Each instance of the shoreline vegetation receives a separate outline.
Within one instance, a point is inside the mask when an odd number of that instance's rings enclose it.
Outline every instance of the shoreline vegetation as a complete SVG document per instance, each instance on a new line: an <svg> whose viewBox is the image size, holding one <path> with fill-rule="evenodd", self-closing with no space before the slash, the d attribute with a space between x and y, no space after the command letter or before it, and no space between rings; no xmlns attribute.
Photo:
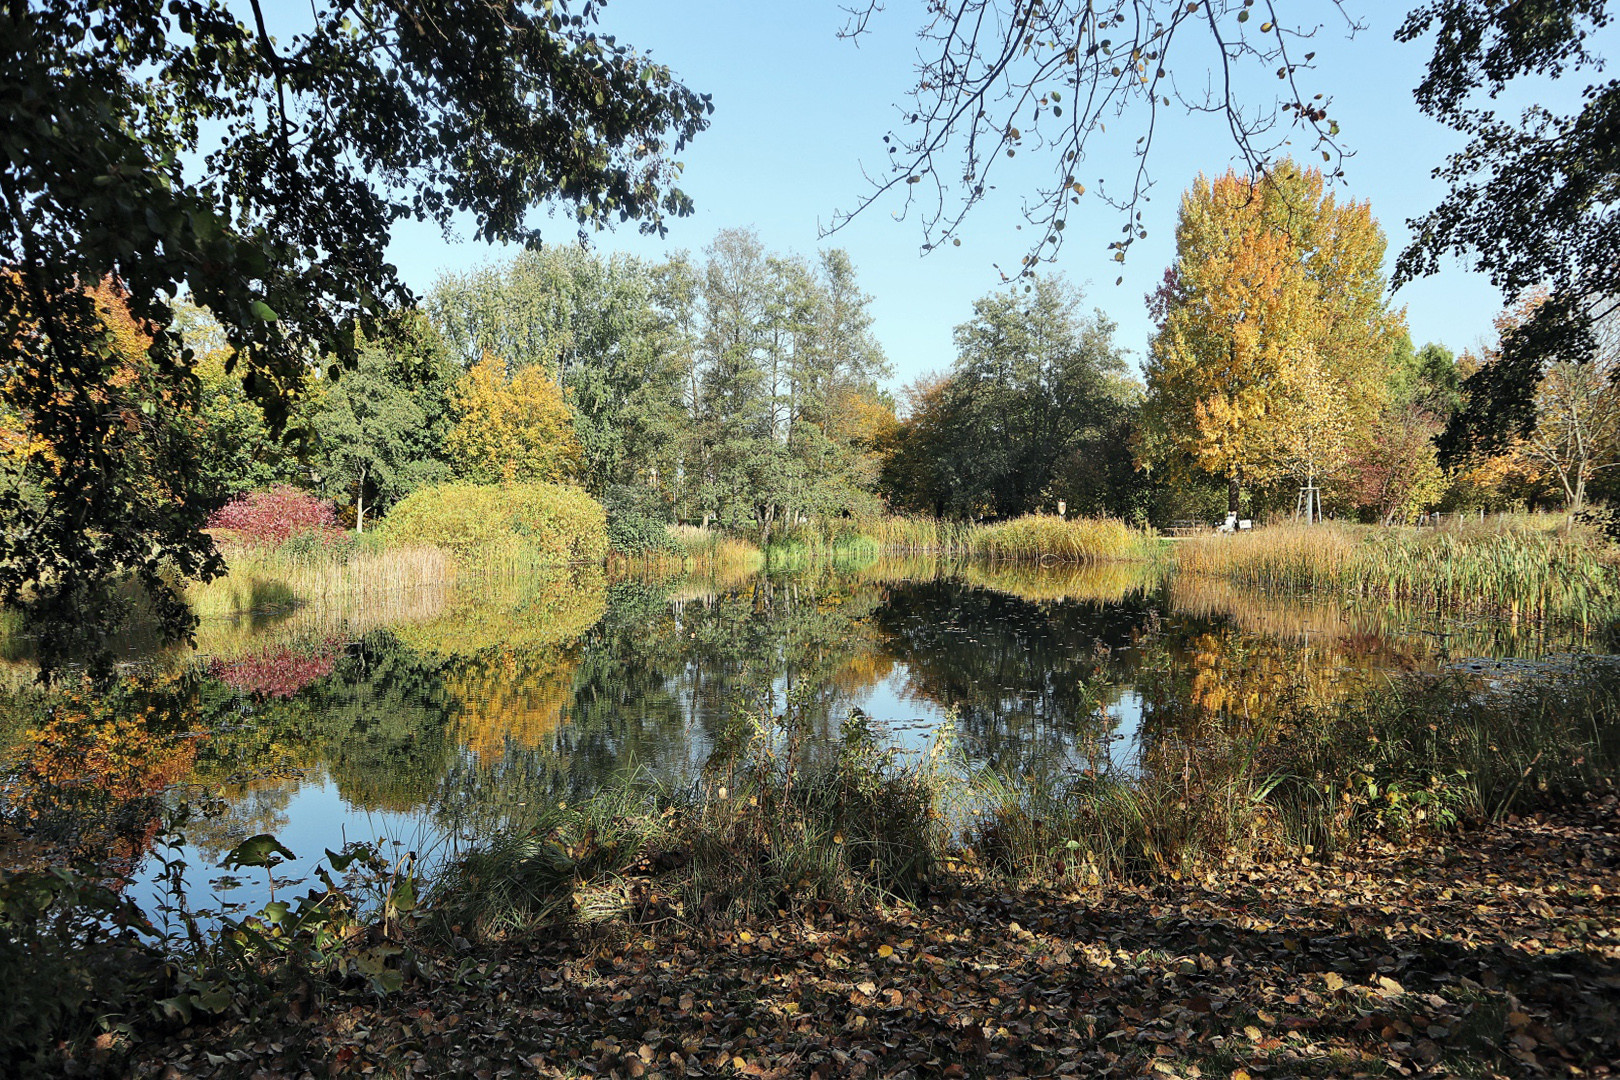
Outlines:
<svg viewBox="0 0 1620 1080"><path fill-rule="evenodd" d="M0 873L0 968L44 992L0 1026L0 1063L43 1074L224 1076L315 1067L398 1076L525 1067L542 1075L675 1076L767 1076L788 1054L820 1075L1047 1075L1077 1061L1099 1076L1169 1065L1177 1075L1346 1074L1374 1059L1407 1069L1503 1076L1526 1067L1594 1069L1620 1051L1610 987L1620 905L1603 887L1620 867L1615 780L1620 773L1620 662L1577 656L1442 674L1399 674L1342 698L1323 699L1300 673L1274 688L1277 709L1213 713L1193 730L1159 729L1128 768L1083 739L1072 767L1033 774L978 766L947 741L901 755L855 714L830 746L810 745L790 695L782 714L737 716L696 783L671 789L638 774L440 852L399 857L359 844L328 853L324 871L250 914L195 909L180 860L190 809L165 820L154 840L167 891L156 922L95 869L17 863ZM238 546L232 575L196 597L221 652L247 645L261 603L298 607L289 633L364 626L369 602L393 596L402 642L457 655L571 639L596 624L615 575L687 576L694 596L778 567L846 560L872 580L951 573L984 588L1046 601L1115 602L1170 575L1186 606L1220 609L1232 590L1355 595L1438 605L1512 605L1521 619L1604 618L1598 583L1616 561L1589 535L1516 521L1447 533L1285 525L1170 544L1118 522L1040 518L957 528L899 518L790 532L765 551L721 530L673 526L663 550L636 560L612 551L599 503L538 484L502 508L482 492L449 490L360 539L328 532ZM238 875L274 874L287 850L262 835L237 845L222 864ZM553 1020L469 1050L467 1029L498 1031L513 1012ZM758 981L784 956L813 972L784 995ZM1537 557L1564 572L1514 583L1513 568ZM953 1009L976 1019L918 1040ZM455 584L501 600L467 609ZM1450 574L1425 594L1411 584L1428 572ZM1400 921L1368 921L1368 906L1403 912ZM160 678L144 693L160 711L167 692ZM1562 858L1556 883L1545 873L1548 850ZM1189 911L1217 922L1187 931ZM1524 894L1504 905L1504 880Z"/></svg>
<svg viewBox="0 0 1620 1080"><path fill-rule="evenodd" d="M635 546L611 543L614 528L599 504L579 490L549 483L494 487L454 484L425 489L401 503L378 530L359 539L315 542L299 534L277 547L242 545L228 534L219 537L230 570L224 578L184 590L199 617L233 616L308 603L330 603L394 590L449 586L462 577L508 578L563 564L606 563L619 573L684 573L731 578L764 570L796 569L817 561L863 564L886 558L929 557L993 564L1094 565L1145 563L1191 578L1217 579L1268 595L1316 595L1408 605L1461 615L1485 615L1509 621L1558 621L1590 630L1620 620L1620 550L1591 528L1561 523L1553 515L1513 515L1445 529L1284 522L1232 535L1206 534L1168 542L1153 532L1115 519L1031 514L1001 522L970 523L901 516L810 522L786 529L763 550L748 537L721 528L659 523L641 528Z"/></svg>
<svg viewBox="0 0 1620 1080"><path fill-rule="evenodd" d="M356 845L330 854L323 884L248 916L193 911L175 873L165 931L92 878L65 871L9 871L0 883L3 961L43 992L15 1015L0 1052L42 1070L157 1077L180 1056L180 1075L224 1076L259 1067L297 1072L348 1046L347 1071L397 1075L516 1067L567 1077L573 1060L602 1075L764 1075L768 1054L788 1046L821 1075L887 1075L900 1068L951 1076L1045 1075L1077 1060L1104 1074L1134 1075L1158 1061L1179 1075L1346 1074L1374 1061L1482 1076L1596 1068L1620 1050L1610 985L1620 904L1607 888L1620 864L1614 779L1620 772L1620 664L1596 657L1491 683L1470 675L1408 676L1327 707L1301 700L1270 724L1164 735L1129 775L1109 766L1106 750L1065 775L1034 779L974 769L942 742L914 757L890 753L853 717L829 757L801 741L793 713L742 718L732 752L716 756L696 786L670 791L638 775L460 849L425 880L404 860ZM243 874L271 873L285 850L264 836L241 843L224 863ZM521 1014L542 1022L473 1048L464 1035ZM974 1020L927 1044L916 1033L955 1008ZM187 821L177 817L158 841L171 866ZM788 959L802 977L779 986L773 973Z"/></svg>

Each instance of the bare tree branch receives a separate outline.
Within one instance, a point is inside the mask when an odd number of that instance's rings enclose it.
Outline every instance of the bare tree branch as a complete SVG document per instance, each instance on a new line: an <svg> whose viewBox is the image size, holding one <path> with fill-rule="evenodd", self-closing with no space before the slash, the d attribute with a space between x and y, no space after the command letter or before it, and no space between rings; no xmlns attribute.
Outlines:
<svg viewBox="0 0 1620 1080"><path fill-rule="evenodd" d="M917 78L895 128L884 137L889 164L865 175L870 188L851 209L838 212L824 234L835 233L878 202L899 197L898 217L916 216L922 225L924 253L945 242L956 242L963 221L991 192L999 163L1023 150L1040 155L1051 176L1024 200L1021 214L1036 234L1011 277L1030 274L1039 263L1056 258L1070 216L1087 190L1075 175L1112 120L1139 134L1134 146L1135 165L1124 195L1113 196L1100 185L1094 195L1125 218L1120 237L1107 246L1122 263L1133 243L1147 236L1140 209L1153 184L1149 163L1162 109L1224 115L1238 158L1258 176L1285 141L1303 131L1310 152L1321 152L1330 177L1341 178L1345 151L1326 99L1299 84L1298 73L1313 69L1314 51L1296 56L1297 44L1321 33L1321 24L1280 22L1273 0L1120 0L931 0L918 36ZM839 36L854 40L873 32L881 0L845 8L848 20ZM1273 68L1282 89L1269 101L1243 101L1240 74L1269 74ZM1184 94L1177 85L1176 70L1185 78L1200 69L1210 78L1203 93ZM1343 0L1323 0L1352 36L1363 27L1345 12ZM1192 52L1200 38L1216 52L1201 64Z"/></svg>

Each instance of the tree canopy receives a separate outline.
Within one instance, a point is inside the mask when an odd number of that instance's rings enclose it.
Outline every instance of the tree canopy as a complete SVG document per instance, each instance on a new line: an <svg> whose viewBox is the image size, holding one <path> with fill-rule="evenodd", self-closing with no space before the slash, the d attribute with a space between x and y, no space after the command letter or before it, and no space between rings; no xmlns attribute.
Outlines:
<svg viewBox="0 0 1620 1080"><path fill-rule="evenodd" d="M1469 143L1435 171L1452 189L1438 207L1412 224L1415 236L1397 264L1396 283L1436 271L1443 255L1467 257L1516 303L1524 291L1545 286L1548 292L1531 314L1504 334L1498 359L1471 377L1467 407L1442 441L1443 457L1455 464L1474 451L1499 452L1536 428L1536 393L1549 364L1591 361L1598 353L1598 327L1620 308L1620 81L1594 79L1579 91L1579 106L1567 114L1533 103L1516 118L1501 116L1494 102L1527 79L1557 80L1601 71L1604 59L1595 49L1595 34L1612 23L1608 0L1530 0L1506 5L1483 0L1429 0L1410 13L1397 37L1409 41L1434 31L1435 51L1415 96L1423 111L1468 137Z"/></svg>
<svg viewBox="0 0 1620 1080"><path fill-rule="evenodd" d="M948 379L923 381L913 393L909 415L886 468L892 498L911 508L955 517L1000 518L1054 507L1058 498L1085 498L1094 493L1058 484L1060 470L1078 451L1096 452L1095 439L1126 412L1125 358L1113 340L1114 324L1101 313L1085 313L1082 293L1062 279L1040 274L1027 294L1019 287L991 294L974 303L974 317L955 329L957 357Z"/></svg>
<svg viewBox="0 0 1620 1080"><path fill-rule="evenodd" d="M0 358L6 403L38 449L25 465L48 490L43 500L0 492L0 511L14 524L0 541L0 597L33 620L71 620L89 590L131 573L157 592L164 567L203 577L218 570L201 527L207 507L181 498L150 514L99 479L115 466L99 399L114 370L100 305L85 288L112 278L147 337L154 390L189 408L193 358L173 330L170 299L185 289L218 319L233 350L231 363L276 427L312 356L348 363L385 308L412 300L384 253L392 223L411 218L448 226L455 214L471 214L479 239L536 243L529 209L555 201L572 208L582 231L625 220L659 231L665 216L689 213L673 155L706 126L710 103L633 48L597 31L596 3L435 0L405 8L372 0L314 3L293 29L273 35L257 0L248 23L218 0L39 0L0 8L0 36L11 52L0 81ZM168 604L163 613L171 634L186 630L184 608Z"/></svg>
<svg viewBox="0 0 1620 1080"><path fill-rule="evenodd" d="M1199 178L1183 200L1177 227L1177 259L1158 298L1162 323L1151 344L1143 452L1149 462L1188 467L1228 482L1230 512L1236 512L1240 485L1295 472L1305 482L1344 456L1341 432L1367 430L1386 402L1391 351L1404 330L1404 315L1388 310L1381 264L1385 241L1366 203L1341 202L1324 188L1323 175L1285 162L1257 180L1231 172L1214 180Z"/></svg>

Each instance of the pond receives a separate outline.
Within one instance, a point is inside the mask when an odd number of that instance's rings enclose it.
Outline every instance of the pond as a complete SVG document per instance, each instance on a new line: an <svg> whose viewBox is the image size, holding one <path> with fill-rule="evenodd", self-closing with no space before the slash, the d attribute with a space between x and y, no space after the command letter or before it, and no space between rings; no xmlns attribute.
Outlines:
<svg viewBox="0 0 1620 1080"><path fill-rule="evenodd" d="M812 752L833 750L851 721L902 754L919 754L946 738L967 762L1020 776L1086 768L1134 769L1141 749L1165 732L1193 733L1210 724L1262 725L1301 702L1324 703L1402 672L1579 649L1588 643L1523 627L1240 592L1220 581L1174 576L1137 564L1037 567L922 560L714 577L608 576L596 568L521 579L488 579L202 625L196 653L163 657L112 699L57 709L50 727L37 694L17 688L6 699L14 754L31 762L10 793L24 799L30 784L120 803L77 840L131 868L137 895L151 901L156 865L144 852L157 828L157 802L127 798L158 790L219 798L214 814L187 827L193 888L242 837L270 832L300 857L281 874L295 878L347 841L383 839L401 851L433 852L634 773L672 788L697 782L713 749L750 737L759 718L790 714ZM247 881L232 901L262 902L264 883ZM92 747L67 729L73 724L99 731Z"/></svg>

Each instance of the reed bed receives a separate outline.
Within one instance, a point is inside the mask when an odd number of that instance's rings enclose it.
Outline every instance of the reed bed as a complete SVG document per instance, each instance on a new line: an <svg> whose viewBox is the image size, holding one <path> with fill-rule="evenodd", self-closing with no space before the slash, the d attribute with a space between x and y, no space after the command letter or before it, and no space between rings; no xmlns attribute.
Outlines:
<svg viewBox="0 0 1620 1080"><path fill-rule="evenodd" d="M884 554L951 555L1002 561L1049 561L1085 563L1113 560L1141 560L1154 558L1160 544L1149 533L1112 518L1066 518L1053 515L1031 514L1001 522L982 524L898 516L859 520L851 526Z"/></svg>
<svg viewBox="0 0 1620 1080"><path fill-rule="evenodd" d="M695 566L728 573L757 571L765 564L765 555L756 545L718 530L688 525L672 525L667 528L672 539L681 552L680 558L689 568Z"/></svg>
<svg viewBox="0 0 1620 1080"><path fill-rule="evenodd" d="M1573 621L1584 629L1620 618L1620 566L1614 554L1582 531L1556 530L1514 521L1440 530L1380 529L1329 524L1277 526L1235 535L1203 536L1176 544L1176 567L1184 572L1222 577L1238 585L1276 592L1321 591L1509 619Z"/></svg>
<svg viewBox="0 0 1620 1080"><path fill-rule="evenodd" d="M1157 556L1161 544L1149 533L1115 519L1067 518L1036 514L990 524L976 524L910 516L889 516L809 521L782 530L769 546L768 561L772 567L793 566L812 561L855 560L866 562L889 556L950 556L1012 562L1033 561L1087 563L1111 560L1146 560ZM726 542L725 533L688 526L670 526L671 537L688 558L713 558L708 553Z"/></svg>
<svg viewBox="0 0 1620 1080"><path fill-rule="evenodd" d="M1585 628L1620 617L1620 579L1614 559L1580 535L1518 530L1481 532L1451 531L1415 536L1401 533L1371 538L1360 549L1342 587L1349 593L1387 600L1404 600L1454 610L1488 612L1516 621L1522 618L1569 620Z"/></svg>
<svg viewBox="0 0 1620 1080"><path fill-rule="evenodd" d="M1020 561L1050 560L1077 563L1150 558L1157 549L1158 541L1146 532L1112 518L1089 518L1067 519L1053 515L1036 514L969 529L961 539L961 553L993 560Z"/></svg>
<svg viewBox="0 0 1620 1080"><path fill-rule="evenodd" d="M1356 558L1364 529L1333 523L1313 525L1292 524L1272 526L1234 534L1206 534L1177 541L1173 550L1178 571L1224 578L1238 585L1282 591L1302 591L1337 586Z"/></svg>
<svg viewBox="0 0 1620 1080"><path fill-rule="evenodd" d="M447 931L490 940L521 936L558 921L598 922L616 918L653 921L724 922L827 906L862 907L921 893L947 843L943 805L947 783L937 754L904 763L881 751L864 735L848 738L831 758L813 758L771 718L754 718L754 735L692 786L673 790L634 773L581 802L548 805L518 829L498 830L450 862L426 894L431 917Z"/></svg>
<svg viewBox="0 0 1620 1080"><path fill-rule="evenodd" d="M458 572L454 560L438 547L402 546L359 552L341 560L322 555L303 556L250 548L226 549L227 575L211 582L190 584L184 594L193 611L201 618L236 617L304 604L336 604L344 607L360 601L386 603L388 597L411 590L444 588L455 583Z"/></svg>
<svg viewBox="0 0 1620 1080"><path fill-rule="evenodd" d="M868 538L885 554L942 554L962 551L966 545L966 539L974 527L968 523L913 516L886 516L859 520L853 525L859 534Z"/></svg>

